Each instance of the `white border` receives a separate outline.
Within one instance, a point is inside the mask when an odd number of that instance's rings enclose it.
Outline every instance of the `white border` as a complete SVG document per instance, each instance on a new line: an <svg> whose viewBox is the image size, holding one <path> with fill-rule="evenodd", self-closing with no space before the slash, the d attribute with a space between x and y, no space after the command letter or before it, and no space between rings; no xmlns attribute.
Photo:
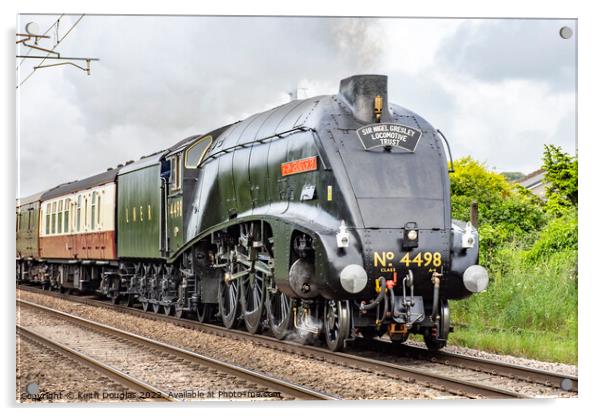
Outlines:
<svg viewBox="0 0 602 416"><path fill-rule="evenodd" d="M395 403L351 402L332 404L289 404L277 406L253 404L251 408L255 413L270 414L305 414L318 411L341 412L348 414L415 412L426 414L433 412L446 415L487 414L506 414L520 409L545 414L571 414L586 413L588 409L595 406L600 382L596 374L600 369L598 350L601 342L598 300L601 289L599 268L593 253L599 249L599 213L597 197L600 189L598 171L602 138L599 127L600 111L599 100L601 67L598 40L602 38L601 17L595 2L576 2L552 0L544 2L526 2L522 0L509 0L493 2L470 0L415 2L366 2L307 0L300 2L266 0L219 2L189 2L177 0L139 3L110 0L92 2L66 1L21 0L17 2L3 2L1 15L4 29L4 62L10 62L15 49L12 42L17 12L36 12L109 13L192 14L339 15L353 16L366 15L473 17L518 17L577 18L579 42L579 110L578 117L581 202L580 207L579 309L580 345L579 349L580 369L580 398L576 400L538 400L515 402L434 402L430 401ZM1 223L4 234L2 254L4 270L2 274L3 326L2 349L4 362L0 388L3 406L11 406L14 398L14 279L12 281L14 244L14 206L16 174L15 119L15 75L12 65L3 65L3 93L2 108L4 134L2 150L4 171L2 186L5 197L2 204ZM181 407L170 412L194 414L214 412L248 412L242 404L227 406ZM36 408L48 415L80 414L83 409L70 407ZM165 415L168 409L144 407L144 413ZM85 411L94 414L105 414L109 407L99 408L86 407ZM32 413L37 410L20 408L20 413Z"/></svg>

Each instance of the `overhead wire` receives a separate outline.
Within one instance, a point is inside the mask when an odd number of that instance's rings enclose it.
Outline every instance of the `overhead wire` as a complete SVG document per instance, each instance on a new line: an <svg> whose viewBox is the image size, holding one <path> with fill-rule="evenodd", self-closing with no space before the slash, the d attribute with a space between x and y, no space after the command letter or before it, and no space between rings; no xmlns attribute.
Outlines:
<svg viewBox="0 0 602 416"><path fill-rule="evenodd" d="M58 28L60 20L64 15L65 14L61 14L59 18L41 35L45 36L52 28L56 26L57 30L56 34L56 38L58 41ZM17 64L16 70L18 70L23 63L26 59L27 58L22 58L18 65ZM32 52L32 48L29 48L25 54L25 56L27 56Z"/></svg>
<svg viewBox="0 0 602 416"><path fill-rule="evenodd" d="M50 51L54 51L54 50L69 34L77 25L83 18L86 14L82 14L79 18L61 38L57 40L57 42L50 50ZM30 74L22 81L20 83L16 88L18 88L21 86L35 73L36 69L34 68ZM39 66L44 63L49 56L50 56L50 52L38 63L38 67Z"/></svg>

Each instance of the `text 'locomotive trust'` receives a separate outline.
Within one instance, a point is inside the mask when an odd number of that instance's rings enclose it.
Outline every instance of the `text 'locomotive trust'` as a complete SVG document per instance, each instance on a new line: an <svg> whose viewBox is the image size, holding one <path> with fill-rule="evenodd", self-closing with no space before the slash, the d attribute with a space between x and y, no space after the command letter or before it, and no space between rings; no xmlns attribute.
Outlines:
<svg viewBox="0 0 602 416"><path fill-rule="evenodd" d="M379 123L366 126L357 130L357 133L365 149L367 150L378 147L396 147L411 151L414 151L422 133L418 130L400 124L384 123Z"/></svg>

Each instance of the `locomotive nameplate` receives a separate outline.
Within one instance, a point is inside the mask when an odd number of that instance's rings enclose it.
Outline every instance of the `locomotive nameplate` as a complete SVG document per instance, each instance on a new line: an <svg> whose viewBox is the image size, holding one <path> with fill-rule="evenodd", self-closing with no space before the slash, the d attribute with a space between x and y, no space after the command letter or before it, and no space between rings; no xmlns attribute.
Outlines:
<svg viewBox="0 0 602 416"><path fill-rule="evenodd" d="M378 147L395 147L414 152L422 133L421 131L404 125L391 123L378 123L362 127L356 130L359 138L365 149L368 150Z"/></svg>
<svg viewBox="0 0 602 416"><path fill-rule="evenodd" d="M286 176L305 172L314 171L318 169L317 160L317 156L314 156L306 158L287 162L281 164L281 175Z"/></svg>

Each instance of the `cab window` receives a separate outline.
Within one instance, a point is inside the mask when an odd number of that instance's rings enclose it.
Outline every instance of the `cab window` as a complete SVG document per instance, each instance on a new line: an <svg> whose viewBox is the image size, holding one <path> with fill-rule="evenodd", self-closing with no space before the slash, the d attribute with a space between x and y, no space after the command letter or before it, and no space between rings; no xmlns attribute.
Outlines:
<svg viewBox="0 0 602 416"><path fill-rule="evenodd" d="M170 159L171 166L170 177L171 190L179 190L181 187L181 155L177 155Z"/></svg>
<svg viewBox="0 0 602 416"><path fill-rule="evenodd" d="M212 142L212 136L206 136L199 140L186 150L185 157L185 167L188 169L192 169L197 168L203 159L206 153Z"/></svg>

